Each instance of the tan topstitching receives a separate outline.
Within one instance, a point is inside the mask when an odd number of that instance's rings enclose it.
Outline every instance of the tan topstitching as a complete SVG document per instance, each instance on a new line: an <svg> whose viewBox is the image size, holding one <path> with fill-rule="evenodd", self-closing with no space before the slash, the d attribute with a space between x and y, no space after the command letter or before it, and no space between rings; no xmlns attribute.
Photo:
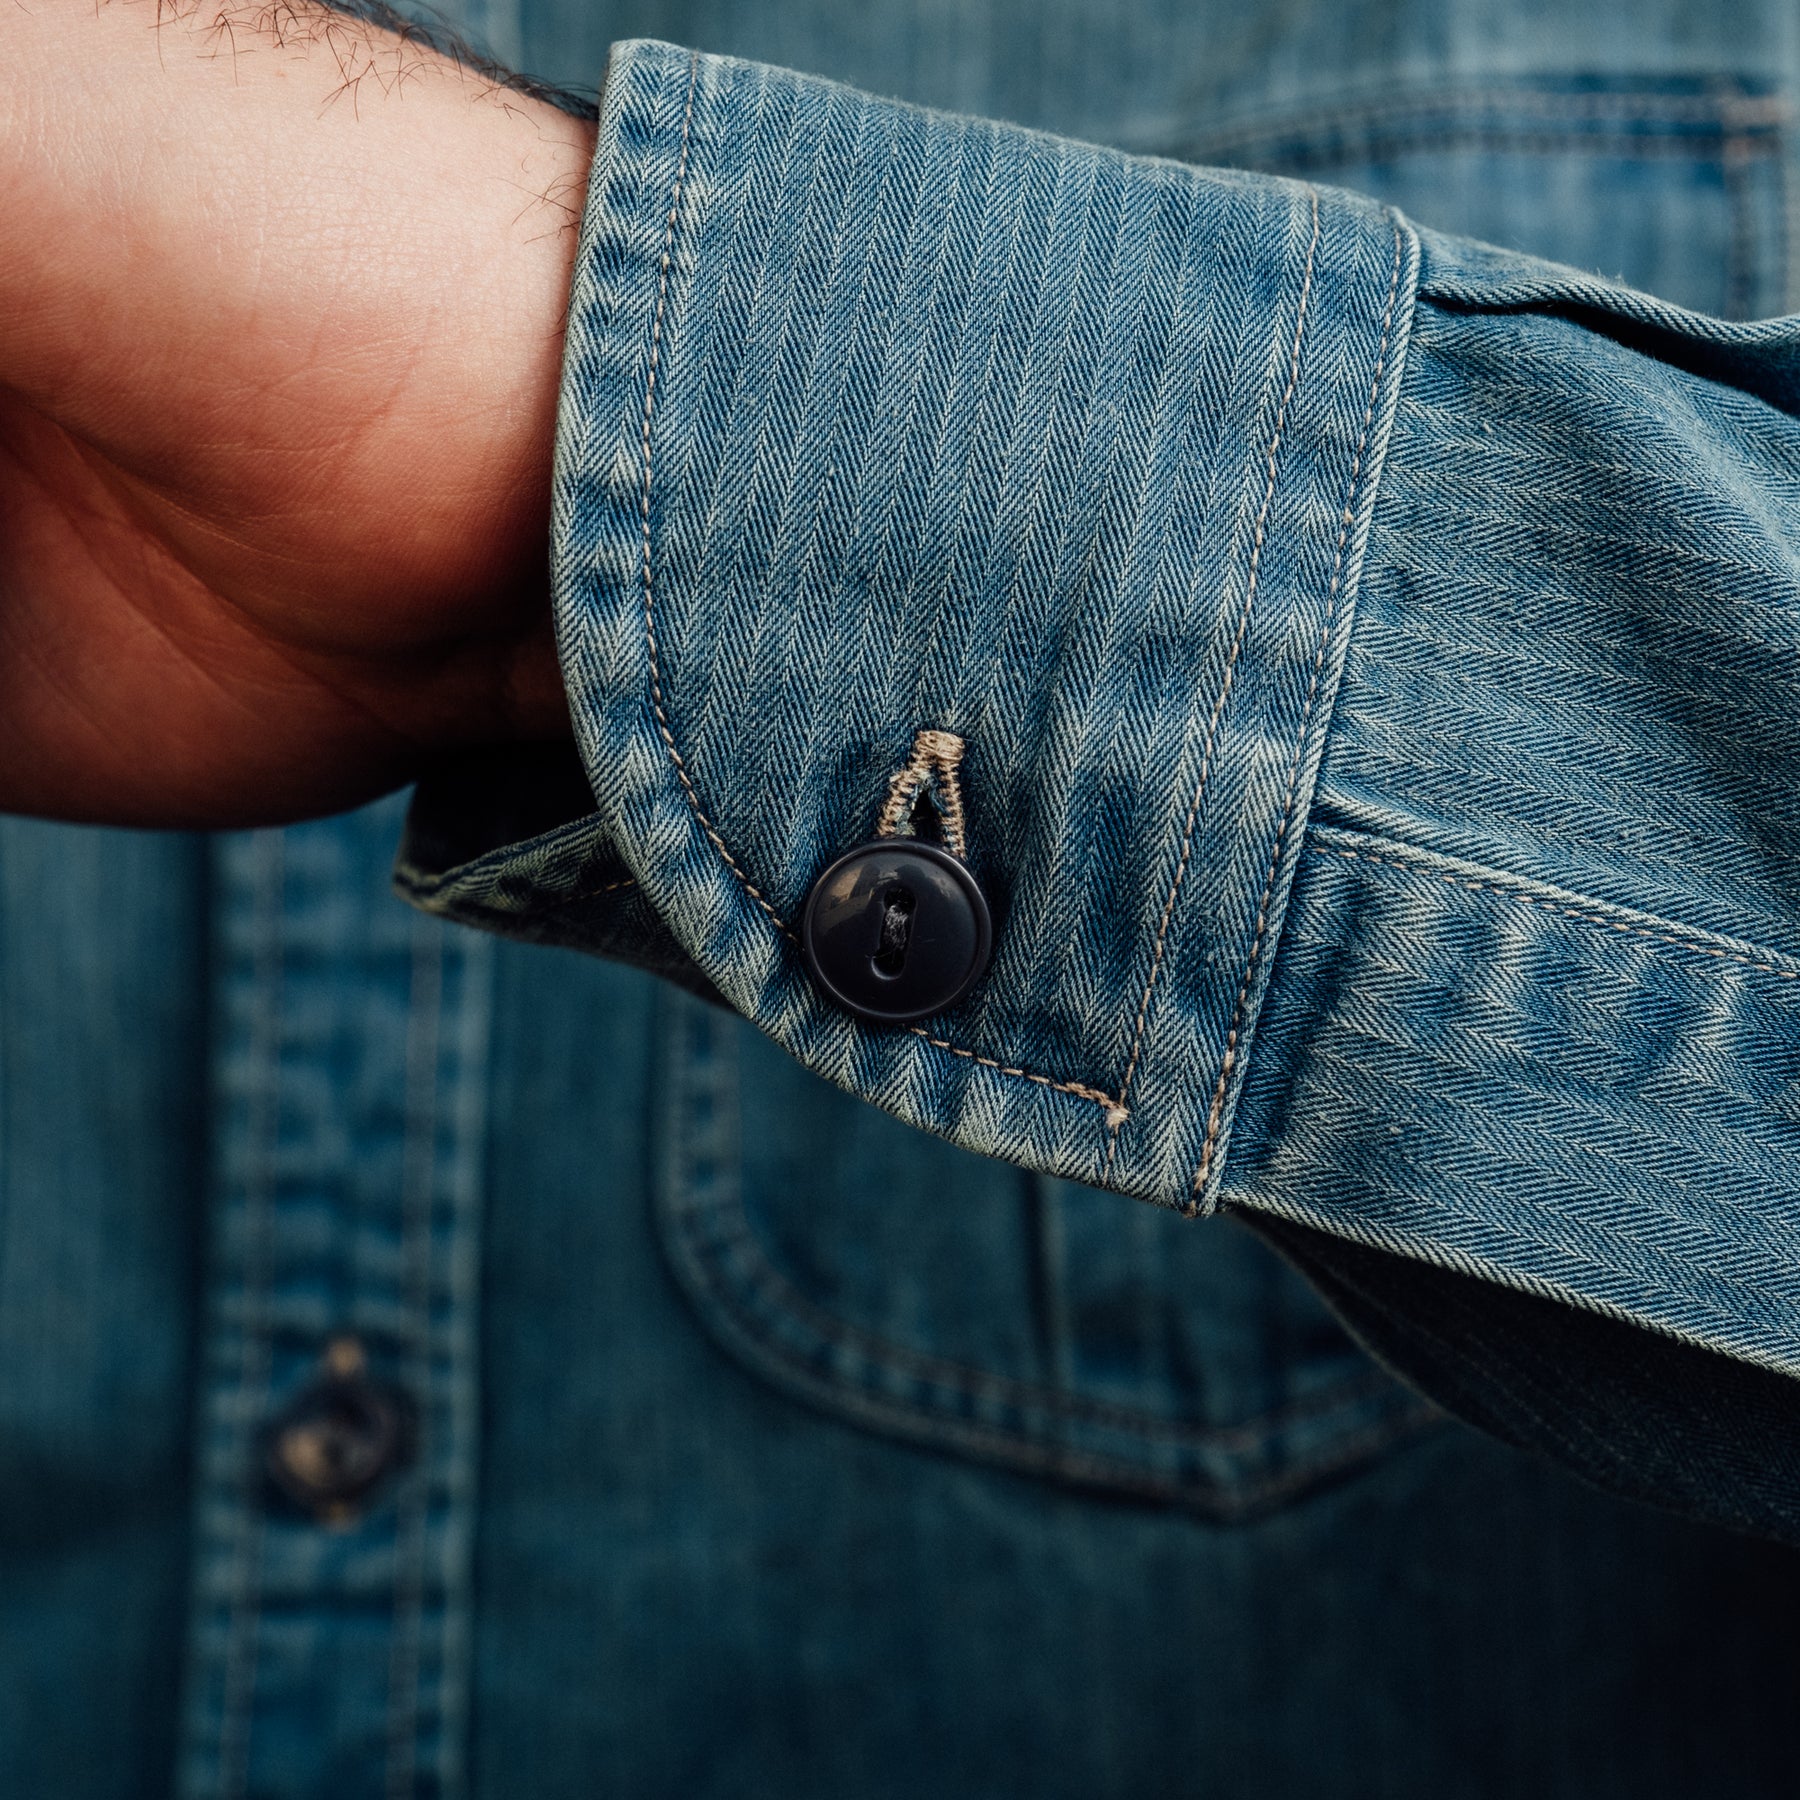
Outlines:
<svg viewBox="0 0 1800 1800"><path fill-rule="evenodd" d="M1291 822L1298 789L1298 773L1305 746L1308 726L1319 689L1324 659L1342 589L1345 555L1393 324L1404 245L1401 227L1394 225L1394 259L1379 350L1349 480L1346 502L1341 519L1327 606L1313 660L1311 678L1288 778L1283 808L1276 832L1247 960L1234 1005L1218 1078L1212 1097L1200 1163L1191 1185L1186 1211L1196 1210L1216 1153L1226 1092L1235 1062L1244 1008L1266 930L1269 908L1286 833Z"/></svg>
<svg viewBox="0 0 1800 1800"><path fill-rule="evenodd" d="M626 877L613 880L596 888L579 890L561 898L556 904L567 905L590 899L597 898L635 886L636 878Z"/></svg>
<svg viewBox="0 0 1800 1800"><path fill-rule="evenodd" d="M1302 341L1312 290L1315 255L1320 233L1319 199L1316 190L1308 189L1311 205L1311 231L1284 392L1278 406L1267 453L1264 491L1254 531L1245 592L1222 681L1208 720L1197 782L1187 813L1178 864L1161 916L1150 969L1137 1010L1130 1053L1116 1104L1117 1117L1108 1120L1111 1133L1102 1170L1103 1181L1113 1165L1131 1086L1140 1057L1149 1003L1163 962L1172 915L1190 861L1198 813L1210 776L1217 729L1232 688L1254 603L1287 410L1296 387Z"/></svg>

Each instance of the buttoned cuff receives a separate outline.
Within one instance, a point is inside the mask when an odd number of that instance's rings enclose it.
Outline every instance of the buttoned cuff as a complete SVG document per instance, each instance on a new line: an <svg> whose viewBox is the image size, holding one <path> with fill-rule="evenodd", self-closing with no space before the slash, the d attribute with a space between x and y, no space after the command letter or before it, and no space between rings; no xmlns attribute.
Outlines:
<svg viewBox="0 0 1800 1800"><path fill-rule="evenodd" d="M639 42L613 52L570 312L554 506L554 587L560 646L593 815L462 862L420 830L403 864L412 899L456 916L485 883L538 937L614 950L571 894L604 874L733 1005L820 1073L913 1122L1018 1163L1193 1209L1212 1205L1338 677L1413 304L1418 247L1396 216L1343 194L1117 154L987 122L935 114L770 68ZM900 1025L860 1020L825 995L801 952L801 914L819 872L880 829L922 731L958 744L963 857L992 911L992 961L949 1009Z"/></svg>

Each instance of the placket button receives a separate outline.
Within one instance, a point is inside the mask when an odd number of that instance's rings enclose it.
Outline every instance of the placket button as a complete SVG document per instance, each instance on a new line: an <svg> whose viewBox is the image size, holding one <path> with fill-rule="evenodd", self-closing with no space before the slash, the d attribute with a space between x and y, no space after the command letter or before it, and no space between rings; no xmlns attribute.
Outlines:
<svg viewBox="0 0 1800 1800"><path fill-rule="evenodd" d="M272 1484L291 1502L327 1522L343 1521L389 1472L408 1458L411 1440L411 1411L399 1393L366 1375L359 1345L348 1350L342 1339L327 1352L325 1371L270 1422L264 1437L264 1468Z"/></svg>
<svg viewBox="0 0 1800 1800"><path fill-rule="evenodd" d="M858 1017L876 1023L908 1023L952 1006L985 973L992 947L991 915L985 896L969 868L947 850L919 839L880 839L857 846L828 866L813 883L801 919L801 942L812 977L823 992Z"/></svg>

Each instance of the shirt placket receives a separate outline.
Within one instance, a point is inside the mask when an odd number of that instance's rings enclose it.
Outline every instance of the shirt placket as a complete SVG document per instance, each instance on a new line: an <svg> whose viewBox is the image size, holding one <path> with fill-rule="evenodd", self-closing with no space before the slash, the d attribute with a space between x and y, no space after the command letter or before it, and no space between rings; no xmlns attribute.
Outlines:
<svg viewBox="0 0 1800 1800"><path fill-rule="evenodd" d="M457 1796L463 1783L476 1440L476 1305L492 950L482 939L412 915L387 893L394 810L384 805L349 818L219 840L214 857L211 1241L207 1317L198 1367L198 1459L186 1707L177 1791L188 1800L290 1795Z"/></svg>

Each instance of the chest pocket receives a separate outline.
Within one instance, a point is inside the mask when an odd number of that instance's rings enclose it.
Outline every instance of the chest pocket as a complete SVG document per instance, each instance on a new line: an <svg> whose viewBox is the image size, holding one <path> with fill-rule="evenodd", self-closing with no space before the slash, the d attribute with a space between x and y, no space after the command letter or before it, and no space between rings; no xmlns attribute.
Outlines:
<svg viewBox="0 0 1800 1800"><path fill-rule="evenodd" d="M1363 1357L1296 1276L1232 1222L1198 1222L980 1158L907 1128L817 1080L733 1016L670 991L660 999L658 1226L668 1261L704 1323L725 1349L784 1391L852 1422L920 1444L1094 1490L1186 1505L1222 1521L1251 1516L1358 1466L1437 1416Z"/></svg>

